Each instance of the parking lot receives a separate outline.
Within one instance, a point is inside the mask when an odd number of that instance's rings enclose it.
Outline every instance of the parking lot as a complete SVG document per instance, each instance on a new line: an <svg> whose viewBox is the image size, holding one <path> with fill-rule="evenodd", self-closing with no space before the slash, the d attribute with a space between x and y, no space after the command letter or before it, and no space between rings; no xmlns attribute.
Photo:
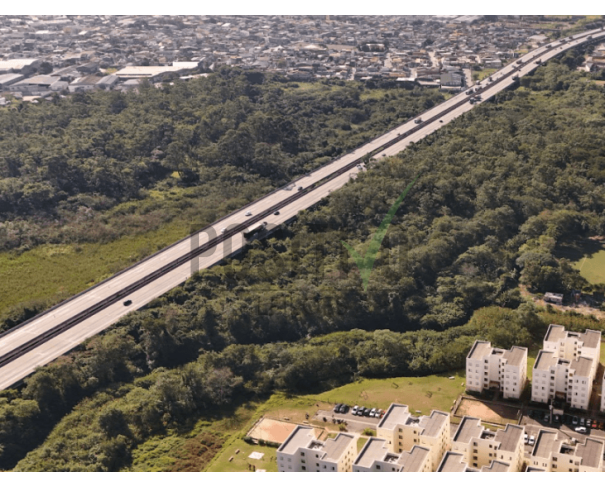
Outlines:
<svg viewBox="0 0 605 487"><path fill-rule="evenodd" d="M375 429L380 421L380 418L364 416L353 415L350 407L346 413L337 413L332 410L318 410L312 420L334 424L333 420L338 421L346 422L347 431L358 433L362 433L364 429L369 428Z"/></svg>
<svg viewBox="0 0 605 487"><path fill-rule="evenodd" d="M533 435L536 439L540 429L557 430L564 436L570 438L574 438L581 443L588 437L605 440L605 427L604 422L601 417L596 419L597 427L587 426L587 420L589 420L592 426L593 419L585 416L570 414L566 414L559 416L553 414L553 423L550 422L550 414L545 410L534 410L530 410L522 418L521 425L525 426L526 432L529 437ZM526 444L525 447L526 453L531 452L533 446ZM574 430L582 427L586 429L586 433L578 432Z"/></svg>

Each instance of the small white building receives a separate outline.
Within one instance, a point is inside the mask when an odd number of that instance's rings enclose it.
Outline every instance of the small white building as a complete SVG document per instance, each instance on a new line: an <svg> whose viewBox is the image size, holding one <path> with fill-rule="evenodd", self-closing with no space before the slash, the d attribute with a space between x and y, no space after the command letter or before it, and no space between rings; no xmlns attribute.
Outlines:
<svg viewBox="0 0 605 487"><path fill-rule="evenodd" d="M299 425L292 432L277 451L278 472L350 472L354 461L357 455L357 436L347 433L339 433L335 438L320 442L314 435L314 428Z"/></svg>
<svg viewBox="0 0 605 487"><path fill-rule="evenodd" d="M466 390L479 393L491 389L498 389L502 392L505 399L520 399L526 382L527 360L527 348L514 346L509 350L493 348L490 342L477 340L473 345L466 359Z"/></svg>

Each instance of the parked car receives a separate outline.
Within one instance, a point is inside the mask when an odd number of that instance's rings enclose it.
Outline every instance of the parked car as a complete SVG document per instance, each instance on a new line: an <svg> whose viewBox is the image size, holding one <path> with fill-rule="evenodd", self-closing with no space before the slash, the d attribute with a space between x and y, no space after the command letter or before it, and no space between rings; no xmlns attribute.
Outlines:
<svg viewBox="0 0 605 487"><path fill-rule="evenodd" d="M340 408L341 404L339 403L340 404L336 404L333 409L333 412L338 413L340 412Z"/></svg>
<svg viewBox="0 0 605 487"><path fill-rule="evenodd" d="M554 421L557 423L559 423L561 419L559 415L554 415Z"/></svg>
<svg viewBox="0 0 605 487"><path fill-rule="evenodd" d="M360 406L356 405L352 408L351 412L353 415L357 415L357 414L359 407Z"/></svg>
<svg viewBox="0 0 605 487"><path fill-rule="evenodd" d="M529 438L528 434L526 432L524 435L524 444L528 444Z"/></svg>
<svg viewBox="0 0 605 487"><path fill-rule="evenodd" d="M547 422L550 420L550 414L548 413L544 413L543 419L546 423Z"/></svg>
<svg viewBox="0 0 605 487"><path fill-rule="evenodd" d="M578 425L578 418L577 416L573 416L572 419L572 423L574 426Z"/></svg>
<svg viewBox="0 0 605 487"><path fill-rule="evenodd" d="M364 414L365 407L364 409L364 407L360 407L357 412L358 417L359 416L363 416Z"/></svg>
<svg viewBox="0 0 605 487"><path fill-rule="evenodd" d="M585 427L580 426L575 428L575 432L583 434L586 434L587 432L587 428Z"/></svg>
<svg viewBox="0 0 605 487"><path fill-rule="evenodd" d="M586 426L585 418L580 418L579 422L581 427Z"/></svg>
<svg viewBox="0 0 605 487"><path fill-rule="evenodd" d="M375 417L376 413L377 413L377 409L376 408L372 408L369 414L370 417Z"/></svg>
<svg viewBox="0 0 605 487"><path fill-rule="evenodd" d="M371 412L370 408L364 408L364 416L369 416L370 412Z"/></svg>
<svg viewBox="0 0 605 487"><path fill-rule="evenodd" d="M343 404L340 409L340 412L344 414L346 414L349 410L350 409L348 405L347 404Z"/></svg>
<svg viewBox="0 0 605 487"><path fill-rule="evenodd" d="M535 438L532 434L529 438L528 444L531 446L533 446L535 443Z"/></svg>

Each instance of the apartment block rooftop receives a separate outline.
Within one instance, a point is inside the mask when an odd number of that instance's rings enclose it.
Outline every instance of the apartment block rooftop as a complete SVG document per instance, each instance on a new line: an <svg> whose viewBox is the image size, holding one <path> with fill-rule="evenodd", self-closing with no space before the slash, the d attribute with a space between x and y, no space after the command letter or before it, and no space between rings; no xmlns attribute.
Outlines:
<svg viewBox="0 0 605 487"><path fill-rule="evenodd" d="M564 326L555 324L550 324L544 339L544 342L557 342L570 337L576 337L583 343L583 347L592 348L596 348L599 346L601 339L601 333L602 332L588 329L581 333L577 332L566 331Z"/></svg>
<svg viewBox="0 0 605 487"><path fill-rule="evenodd" d="M400 454L389 452L386 440L378 438L370 438L364 446L354 462L354 466L366 468L371 468L375 462L380 462L392 464L396 467L396 471L409 472L419 472L430 450L420 446L414 446L410 452L404 452Z"/></svg>
<svg viewBox="0 0 605 487"><path fill-rule="evenodd" d="M576 455L582 458L581 465L593 468L599 468L600 460L603 456L604 452L604 443L598 440L587 438L584 444L576 444Z"/></svg>
<svg viewBox="0 0 605 487"><path fill-rule="evenodd" d="M378 425L378 428L390 429L394 429L398 425L402 424L406 424L411 415L408 406L400 404L393 403L388 409Z"/></svg>
<svg viewBox="0 0 605 487"><path fill-rule="evenodd" d="M524 428L520 426L511 424L507 424L503 430L501 429L496 432L495 440L500 443L499 449L504 451L513 452L517 449L517 446L522 437L524 433Z"/></svg>
<svg viewBox="0 0 605 487"><path fill-rule="evenodd" d="M589 377L592 368L593 362L592 358L584 357L579 357L571 362L570 369L574 371L574 375L579 376L585 377Z"/></svg>
<svg viewBox="0 0 605 487"><path fill-rule="evenodd" d="M563 359L557 357L554 351L540 350L537 358L533 368L536 370L548 370L552 367L559 365L563 365L570 366L570 361Z"/></svg>
<svg viewBox="0 0 605 487"><path fill-rule="evenodd" d="M484 428L481 424L481 420L477 418L465 416L461 421L454 436L452 440L454 442L467 443L473 438L479 437L484 429Z"/></svg>
<svg viewBox="0 0 605 487"><path fill-rule="evenodd" d="M444 456L436 471L437 472L449 473L454 472L467 472L478 471L468 467L467 463L464 460L464 456L460 453L449 451L447 451Z"/></svg>
<svg viewBox="0 0 605 487"><path fill-rule="evenodd" d="M528 349L524 347L514 346L509 350L505 350L503 357L507 362L508 364L516 366L523 364L523 360L527 358Z"/></svg>

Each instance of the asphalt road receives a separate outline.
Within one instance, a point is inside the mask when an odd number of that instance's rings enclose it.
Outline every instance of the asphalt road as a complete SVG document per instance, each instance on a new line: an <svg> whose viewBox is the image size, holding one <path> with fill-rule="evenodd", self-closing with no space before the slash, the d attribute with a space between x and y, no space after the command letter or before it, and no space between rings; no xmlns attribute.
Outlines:
<svg viewBox="0 0 605 487"><path fill-rule="evenodd" d="M0 390L9 387L35 370L67 352L85 340L109 327L129 312L143 306L188 279L192 273L192 264L184 264L94 315L10 363L0 368ZM33 338L65 321L170 262L192 250L191 239L186 239L164 250L31 320L27 324L0 337L0 357ZM256 214L290 197L299 186L304 188L317 182L358 158L375 150L401 133L417 126L412 119L372 141L301 178L284 188L279 189L218 221L199 234L200 245L219 235L222 229L245 222L248 217L246 213ZM271 215L264 220L270 225L279 225L295 217L300 211L310 207L349 181L359 170L354 168L312 191L281 209L279 215ZM380 153L378 157L393 155L402 151L410 142L417 142L473 107L470 103L466 103L434 122L423 126L420 130ZM241 234L218 245L199 258L199 269L210 267L243 247ZM425 121L465 98L465 93L461 93L421 115ZM515 82L510 79L493 87L482 94L483 102ZM520 58L525 60L545 51L545 45ZM493 75L494 80L514 68L509 65ZM526 74L538 66L533 64L519 71L519 76ZM543 62L560 53L564 49L559 49L543 57ZM592 31L594 39L605 37L605 31ZM128 307L122 303L127 300L133 301ZM570 48L582 41L571 42Z"/></svg>

